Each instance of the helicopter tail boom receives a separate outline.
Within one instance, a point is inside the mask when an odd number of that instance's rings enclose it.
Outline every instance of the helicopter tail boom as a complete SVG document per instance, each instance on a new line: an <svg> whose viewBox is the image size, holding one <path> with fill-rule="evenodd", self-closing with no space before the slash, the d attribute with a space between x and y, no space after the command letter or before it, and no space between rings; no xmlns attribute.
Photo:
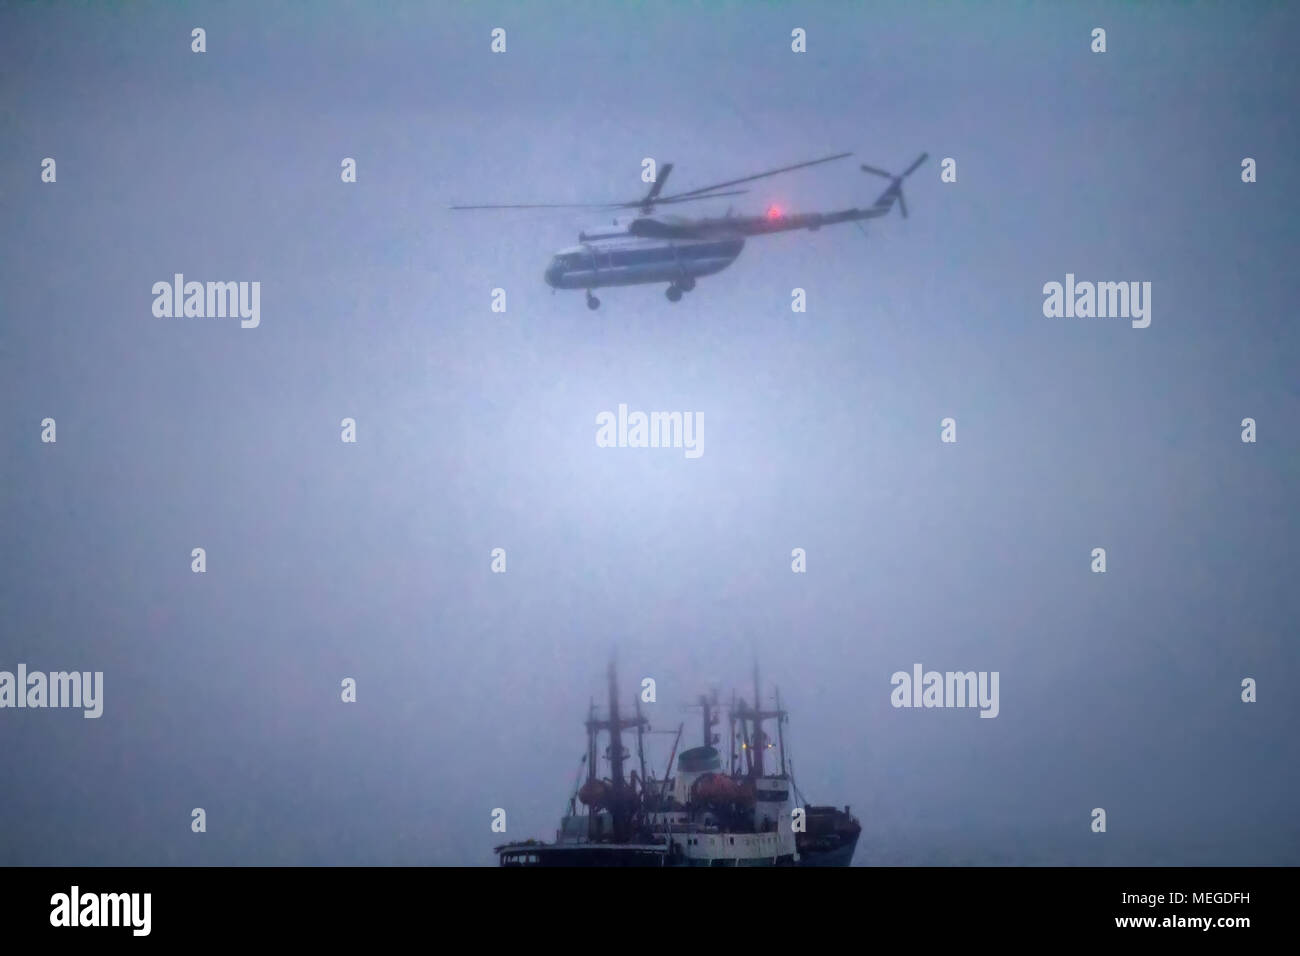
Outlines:
<svg viewBox="0 0 1300 956"><path fill-rule="evenodd" d="M863 170L890 179L890 184L871 206L864 208L854 208L822 213L787 214L774 207L765 216L735 217L695 220L686 225L664 225L652 219L641 220L633 224L633 231L640 234L664 237L703 237L721 234L743 235L750 236L805 229L815 230L825 226L848 222L855 222L885 216L897 205L904 219L908 214L902 188L903 180L914 172L929 156L923 152L902 174L897 175L866 165L861 166Z"/></svg>

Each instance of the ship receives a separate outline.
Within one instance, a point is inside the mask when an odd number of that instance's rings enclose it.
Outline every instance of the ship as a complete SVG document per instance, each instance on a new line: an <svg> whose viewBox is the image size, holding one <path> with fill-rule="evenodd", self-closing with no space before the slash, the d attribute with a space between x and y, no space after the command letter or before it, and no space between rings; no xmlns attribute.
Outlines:
<svg viewBox="0 0 1300 956"><path fill-rule="evenodd" d="M718 726L723 718L716 691L698 698L702 721L700 745L678 752L685 725L679 725L662 775L647 767L645 738L652 731L636 698L633 712L625 716L620 708L616 667L611 661L608 671L608 708L602 717L592 703L585 724L588 745L579 763L580 786L576 780L553 843L534 840L508 843L494 848L502 867L605 867L850 866L862 828L848 808L805 805L787 761L784 728L789 719L776 690L774 709L761 708L758 671L755 664L753 706L733 693L727 713L729 751L725 769ZM608 777L599 773L601 757L609 764ZM635 756L623 743L635 735ZM775 725L775 740L765 731L769 723ZM609 739L603 754L599 742Z"/></svg>

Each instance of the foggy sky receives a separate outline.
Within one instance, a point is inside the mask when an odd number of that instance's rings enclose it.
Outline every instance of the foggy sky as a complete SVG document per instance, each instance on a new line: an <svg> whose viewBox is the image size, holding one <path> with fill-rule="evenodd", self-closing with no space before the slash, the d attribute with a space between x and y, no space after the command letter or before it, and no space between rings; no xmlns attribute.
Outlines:
<svg viewBox="0 0 1300 956"><path fill-rule="evenodd" d="M752 657L781 690L799 787L813 803L851 804L864 825L856 863L1300 864L1296 557L1300 340L1295 331L1297 11L1284 5L628 4L9 5L0 15L0 381L4 381L0 669L104 671L104 714L0 709L0 862L24 864L490 864L504 839L553 838L584 748L582 721L616 651L625 702L646 676L658 682L650 722L699 743L691 701L712 683L746 693ZM593 211L449 212L455 202L596 202L640 197L642 157L675 163L668 193L844 150L854 158L752 184L750 194L670 210L698 215L868 206L886 185L857 164L897 170L931 153L905 186L910 216L749 240L737 262L671 305L659 285L602 290L599 312L541 281L549 256L605 217ZM913 667L1000 672L1000 714L890 707L890 674ZM261 322L153 317L151 286L179 272L196 281L261 281ZM597 448L595 417L618 407L702 413L705 451ZM1152 321L1044 318L1042 286L1077 279L1152 282ZM940 443L940 419L956 418L958 443ZM357 159L358 183L340 183L341 158ZM1088 831L1093 807L1107 809L1107 834ZM1089 572L1092 548L1107 548L1107 573ZM1258 680L1259 702L1240 702L1242 678ZM1107 53L1088 50L1094 26L1107 28ZM1241 418L1258 421L1258 443L1241 443ZM957 159L958 182L940 183L942 158ZM508 551L508 573L489 572L494 547ZM207 53L190 52L192 27L207 29ZM42 158L57 159L57 184L40 182ZM342 418L356 418L358 443L340 442ZM792 28L807 30L808 53L790 52ZM57 444L40 443L44 417L57 419ZM340 702L342 678L357 679L357 703ZM807 549L808 573L790 572L794 547ZM507 836L489 830L495 807L507 810ZM1258 183L1240 182L1245 156L1258 161ZM192 808L207 810L207 833L190 832ZM207 573L190 572L193 547L206 548ZM496 26L507 29L507 53L488 50ZM490 312L491 289L507 290L507 312ZM791 312L792 288L807 290L808 312Z"/></svg>

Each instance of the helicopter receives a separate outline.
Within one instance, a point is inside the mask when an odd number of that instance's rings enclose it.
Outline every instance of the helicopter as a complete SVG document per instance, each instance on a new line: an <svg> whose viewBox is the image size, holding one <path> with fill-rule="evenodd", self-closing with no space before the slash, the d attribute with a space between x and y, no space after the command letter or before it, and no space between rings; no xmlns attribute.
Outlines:
<svg viewBox="0 0 1300 956"><path fill-rule="evenodd" d="M820 213L790 214L773 205L761 216L734 216L730 211L723 217L695 218L654 214L658 206L743 194L749 190L730 190L732 186L852 156L844 152L666 196L662 191L674 165L666 162L644 197L635 200L612 203L505 204L453 205L452 210L567 208L604 209L635 209L637 214L616 216L611 225L580 232L577 245L557 251L544 273L544 281L554 289L585 290L588 309L597 310L601 302L592 292L596 288L668 282L666 297L674 303L696 287L696 279L715 274L733 263L743 250L746 237L859 221L887 215L896 202L904 219L908 216L901 183L929 157L924 152L899 176L863 163L861 170L889 179L890 184L871 206Z"/></svg>

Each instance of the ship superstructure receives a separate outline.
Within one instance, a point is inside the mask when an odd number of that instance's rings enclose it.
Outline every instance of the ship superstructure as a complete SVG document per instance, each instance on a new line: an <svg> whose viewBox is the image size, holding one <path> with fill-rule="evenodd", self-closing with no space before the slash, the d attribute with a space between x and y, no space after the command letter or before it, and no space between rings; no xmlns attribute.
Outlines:
<svg viewBox="0 0 1300 956"><path fill-rule="evenodd" d="M608 710L599 716L593 703L587 719L586 778L571 796L554 843L529 841L496 847L501 866L758 866L847 865L857 841L856 829L846 847L842 839L831 848L824 837L814 844L792 829L795 787L786 762L783 725L788 719L777 695L777 708L768 711L734 696L727 712L730 748L725 765L719 746L720 708L716 694L699 697L702 720L701 745L679 751L684 726L678 726L668 763L660 777L647 766L644 736L651 731L637 701L630 717L620 707L616 670L611 662L608 673ZM757 667L754 669L754 701L760 701ZM764 727L774 722L777 738L770 738ZM623 743L634 734L635 755ZM608 777L599 774L602 759L608 763ZM601 739L609 741L602 754Z"/></svg>

